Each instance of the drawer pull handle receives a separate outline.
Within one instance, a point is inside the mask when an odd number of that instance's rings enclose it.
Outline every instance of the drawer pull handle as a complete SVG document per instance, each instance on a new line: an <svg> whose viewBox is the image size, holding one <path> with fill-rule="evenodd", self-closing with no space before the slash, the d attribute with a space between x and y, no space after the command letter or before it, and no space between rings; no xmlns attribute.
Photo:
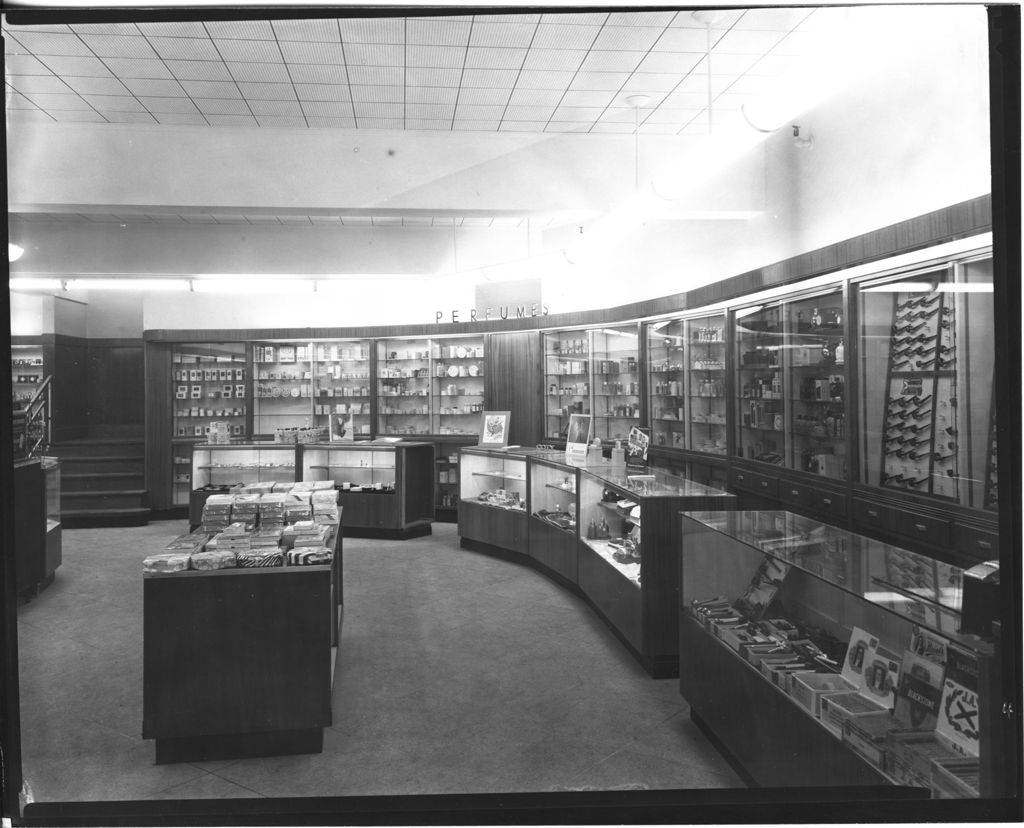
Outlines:
<svg viewBox="0 0 1024 828"><path fill-rule="evenodd" d="M800 495L799 494L799 491L795 489L791 489L791 495L796 496Z"/></svg>
<svg viewBox="0 0 1024 828"><path fill-rule="evenodd" d="M768 482L766 481L761 481L762 488L763 487L768 487Z"/></svg>
<svg viewBox="0 0 1024 828"><path fill-rule="evenodd" d="M867 512L868 516L873 518L877 518L879 513L875 510L870 510L870 508Z"/></svg>
<svg viewBox="0 0 1024 828"><path fill-rule="evenodd" d="M914 526L918 531L923 532L927 529L926 525L919 523L915 523Z"/></svg>
<svg viewBox="0 0 1024 828"><path fill-rule="evenodd" d="M978 540L978 546L983 549L988 550L992 548L992 544L987 541Z"/></svg>
<svg viewBox="0 0 1024 828"><path fill-rule="evenodd" d="M745 480L745 476L742 474L737 474L737 479L741 481Z"/></svg>
<svg viewBox="0 0 1024 828"><path fill-rule="evenodd" d="M832 505L832 501L831 498L823 498L823 503L826 505Z"/></svg>

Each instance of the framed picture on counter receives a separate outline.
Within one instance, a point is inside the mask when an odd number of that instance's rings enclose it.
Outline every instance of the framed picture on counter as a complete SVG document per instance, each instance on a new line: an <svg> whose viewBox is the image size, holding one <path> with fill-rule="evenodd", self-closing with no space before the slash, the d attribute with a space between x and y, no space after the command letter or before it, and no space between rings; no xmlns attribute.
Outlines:
<svg viewBox="0 0 1024 828"><path fill-rule="evenodd" d="M480 432L479 445L484 447L503 448L508 445L509 435L510 411L484 411Z"/></svg>

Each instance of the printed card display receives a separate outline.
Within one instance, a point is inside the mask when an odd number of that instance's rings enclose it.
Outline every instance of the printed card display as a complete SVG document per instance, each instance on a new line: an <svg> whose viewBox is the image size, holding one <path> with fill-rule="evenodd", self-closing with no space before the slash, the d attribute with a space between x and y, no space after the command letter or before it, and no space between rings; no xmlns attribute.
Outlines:
<svg viewBox="0 0 1024 828"><path fill-rule="evenodd" d="M898 681L901 661L899 655L877 642L874 647L869 649L864 669L864 685L863 694L888 708L891 711L895 702L895 693Z"/></svg>
<svg viewBox="0 0 1024 828"><path fill-rule="evenodd" d="M859 627L855 627L852 633L841 673L843 677L861 692L865 686L864 669L867 662L868 652L877 645L877 639Z"/></svg>
<svg viewBox="0 0 1024 828"><path fill-rule="evenodd" d="M202 396L202 387L198 385L192 385L190 395L191 399L200 399Z"/></svg>
<svg viewBox="0 0 1024 828"><path fill-rule="evenodd" d="M759 620L767 609L784 580L789 570L789 565L769 556L765 556L743 595L737 599L735 606L739 611L753 620Z"/></svg>
<svg viewBox="0 0 1024 828"><path fill-rule="evenodd" d="M944 666L910 650L905 650L899 681L897 688L894 716L903 728L923 731L934 730L936 726L943 685Z"/></svg>
<svg viewBox="0 0 1024 828"><path fill-rule="evenodd" d="M978 662L974 656L950 644L947 650L947 664L935 733L954 750L968 756L978 756L979 750L980 732L978 686Z"/></svg>
<svg viewBox="0 0 1024 828"><path fill-rule="evenodd" d="M179 400L183 400L188 398L188 387L183 385L176 386L175 398Z"/></svg>

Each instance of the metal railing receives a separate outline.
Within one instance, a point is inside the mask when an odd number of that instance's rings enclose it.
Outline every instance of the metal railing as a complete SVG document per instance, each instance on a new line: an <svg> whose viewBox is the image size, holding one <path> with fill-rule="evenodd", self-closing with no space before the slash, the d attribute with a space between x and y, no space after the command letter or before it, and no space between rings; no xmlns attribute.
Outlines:
<svg viewBox="0 0 1024 828"><path fill-rule="evenodd" d="M14 411L13 433L15 457L30 457L39 456L48 449L52 441L52 375L47 375L32 397L22 409Z"/></svg>

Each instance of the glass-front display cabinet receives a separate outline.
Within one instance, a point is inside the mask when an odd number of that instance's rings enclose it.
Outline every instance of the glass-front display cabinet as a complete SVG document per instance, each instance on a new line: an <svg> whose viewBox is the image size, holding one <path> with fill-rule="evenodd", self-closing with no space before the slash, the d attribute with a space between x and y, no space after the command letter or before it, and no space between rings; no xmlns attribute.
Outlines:
<svg viewBox="0 0 1024 828"><path fill-rule="evenodd" d="M431 433L431 346L429 338L416 339L396 339L382 340L377 342L378 404L378 435L423 435Z"/></svg>
<svg viewBox="0 0 1024 828"><path fill-rule="evenodd" d="M45 378L46 370L42 345L12 344L10 346L11 355L12 397L14 409L22 409L30 402Z"/></svg>
<svg viewBox="0 0 1024 828"><path fill-rule="evenodd" d="M254 377L253 396L253 434L272 438L279 429L305 428L313 424L314 414L313 391L313 344L309 342L275 341L254 343L251 347Z"/></svg>
<svg viewBox="0 0 1024 828"><path fill-rule="evenodd" d="M998 747L1005 728L995 716L1002 700L985 694L997 693L995 649L989 625L968 610L964 571L912 552L786 511L684 512L680 582L680 688L694 715L723 743L757 783L764 786L822 786L890 783L928 788L935 797L996 796L994 765L1014 756Z"/></svg>
<svg viewBox="0 0 1024 828"><path fill-rule="evenodd" d="M578 507L578 585L647 671L656 677L678 676L677 599L679 526L678 513L684 509L734 509L735 495L655 470L642 473L589 465L579 470Z"/></svg>
<svg viewBox="0 0 1024 828"><path fill-rule="evenodd" d="M294 483L296 479L296 444L253 443L249 444L219 445L196 444L192 448L192 481L194 490L218 490L222 487L267 482Z"/></svg>
<svg viewBox="0 0 1024 828"><path fill-rule="evenodd" d="M473 543L525 554L527 547L527 456L532 450L513 449L505 450L466 447L461 449L458 467L460 476L458 522L461 543L468 548L474 548Z"/></svg>
<svg viewBox="0 0 1024 828"><path fill-rule="evenodd" d="M984 256L859 285L861 484L932 496L971 508L995 511L998 504L994 496L997 472L993 375L996 345L991 336L994 324L992 259Z"/></svg>
<svg viewBox="0 0 1024 828"><path fill-rule="evenodd" d="M740 457L839 480L846 479L849 471L847 445L845 379L844 298L841 290L736 311L735 317L736 369L736 454Z"/></svg>
<svg viewBox="0 0 1024 828"><path fill-rule="evenodd" d="M593 437L600 438L604 442L627 439L631 427L640 425L640 396L639 339L637 324L628 324L591 331L591 386L593 394Z"/></svg>
<svg viewBox="0 0 1024 828"><path fill-rule="evenodd" d="M570 414L591 414L590 373L590 338L587 330L551 331L543 334L545 401L545 438L550 439L563 439L568 428Z"/></svg>
<svg viewBox="0 0 1024 828"><path fill-rule="evenodd" d="M313 411L315 424L328 428L335 438L369 437L371 433L372 380L370 374L370 345L368 340L340 340L313 343Z"/></svg>
<svg viewBox="0 0 1024 828"><path fill-rule="evenodd" d="M579 468L566 463L563 451L536 454L529 458L529 555L547 570L556 573L573 584L577 583L578 491Z"/></svg>
<svg viewBox="0 0 1024 828"><path fill-rule="evenodd" d="M432 373L432 433L445 436L460 435L478 435L484 406L484 341L482 336L432 339L433 368Z"/></svg>
<svg viewBox="0 0 1024 828"><path fill-rule="evenodd" d="M718 455L727 454L726 356L725 323L724 313L694 318L664 320L647 325L647 343L649 363L649 411L653 446L678 448Z"/></svg>

